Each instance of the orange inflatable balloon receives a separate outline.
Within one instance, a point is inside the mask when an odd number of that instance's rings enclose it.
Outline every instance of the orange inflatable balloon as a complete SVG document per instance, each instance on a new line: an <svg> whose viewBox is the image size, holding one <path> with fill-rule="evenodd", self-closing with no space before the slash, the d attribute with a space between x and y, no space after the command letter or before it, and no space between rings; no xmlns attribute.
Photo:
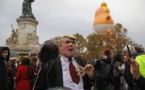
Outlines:
<svg viewBox="0 0 145 90"><path fill-rule="evenodd" d="M106 31L108 35L112 35L113 34L110 28L106 30Z"/></svg>
<svg viewBox="0 0 145 90"><path fill-rule="evenodd" d="M108 8L106 3L104 2L102 3L101 3L100 7L98 9L95 14L95 20L94 18L93 28L97 34L104 35L111 34L111 31L109 34L107 30L109 29L113 30L114 28L114 22L110 15L110 11L109 8Z"/></svg>

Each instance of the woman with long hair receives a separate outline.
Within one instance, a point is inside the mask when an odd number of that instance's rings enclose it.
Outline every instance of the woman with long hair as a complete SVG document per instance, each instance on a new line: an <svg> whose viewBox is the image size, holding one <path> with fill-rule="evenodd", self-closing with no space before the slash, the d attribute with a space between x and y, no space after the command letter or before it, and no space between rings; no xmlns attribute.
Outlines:
<svg viewBox="0 0 145 90"><path fill-rule="evenodd" d="M30 59L28 58L23 58L22 61L21 67L20 65L16 73L16 90L31 90L32 86L31 85L31 81L30 81L32 76L34 73L34 67L30 66Z"/></svg>
<svg viewBox="0 0 145 90"><path fill-rule="evenodd" d="M114 61L113 68L113 76L114 86L114 90L120 90L120 78L122 74L122 71L121 73L120 68L122 64L123 59L123 55L119 52L118 52L114 55L113 60Z"/></svg>

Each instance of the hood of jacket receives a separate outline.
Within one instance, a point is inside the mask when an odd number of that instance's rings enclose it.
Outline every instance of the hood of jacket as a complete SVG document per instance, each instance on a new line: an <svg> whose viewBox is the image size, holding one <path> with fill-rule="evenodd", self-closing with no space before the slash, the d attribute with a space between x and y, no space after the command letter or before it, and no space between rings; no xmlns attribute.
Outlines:
<svg viewBox="0 0 145 90"><path fill-rule="evenodd" d="M51 40L48 40L43 46L41 49L40 54L40 59L42 62L43 63L49 61L49 60L57 58L59 54L59 48L57 43Z"/></svg>
<svg viewBox="0 0 145 90"><path fill-rule="evenodd" d="M2 51L4 50L8 50L8 55L6 59L8 63L10 56L10 51L8 47L2 46L0 48L0 60L1 62L4 58L2 56Z"/></svg>

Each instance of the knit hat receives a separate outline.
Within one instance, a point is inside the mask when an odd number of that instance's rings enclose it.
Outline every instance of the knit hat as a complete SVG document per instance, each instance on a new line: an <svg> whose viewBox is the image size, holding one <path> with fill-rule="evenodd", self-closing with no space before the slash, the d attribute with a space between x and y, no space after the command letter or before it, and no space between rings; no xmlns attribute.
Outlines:
<svg viewBox="0 0 145 90"><path fill-rule="evenodd" d="M108 56L110 56L111 52L109 50L105 50L107 51L104 51L104 54Z"/></svg>

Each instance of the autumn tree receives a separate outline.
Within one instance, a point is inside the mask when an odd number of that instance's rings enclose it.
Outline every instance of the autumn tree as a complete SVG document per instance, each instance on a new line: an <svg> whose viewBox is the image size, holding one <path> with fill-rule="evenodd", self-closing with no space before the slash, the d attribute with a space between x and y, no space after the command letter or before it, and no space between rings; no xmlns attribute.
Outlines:
<svg viewBox="0 0 145 90"><path fill-rule="evenodd" d="M106 47L110 49L113 53L115 53L119 51L122 51L123 47L127 44L128 40L127 33L127 29L126 28L122 28L124 27L119 23L118 22L115 26L114 31L113 29L113 34L111 35L107 35L103 37L103 41L105 42Z"/></svg>
<svg viewBox="0 0 145 90"><path fill-rule="evenodd" d="M59 36L57 36L51 39L52 40L53 40L59 44L61 40L61 37Z"/></svg>
<svg viewBox="0 0 145 90"><path fill-rule="evenodd" d="M83 36L83 35L77 33L73 35L77 38L76 41L76 55L78 56L82 56L84 54L85 50L86 40Z"/></svg>
<svg viewBox="0 0 145 90"><path fill-rule="evenodd" d="M92 35L91 33L88 37L87 35L86 41L87 39L86 49L87 47L86 53L86 57L84 58L87 58L89 60L95 59L99 56L100 52L101 51L103 47L103 43L101 39L100 41L99 35L98 35L94 33Z"/></svg>

